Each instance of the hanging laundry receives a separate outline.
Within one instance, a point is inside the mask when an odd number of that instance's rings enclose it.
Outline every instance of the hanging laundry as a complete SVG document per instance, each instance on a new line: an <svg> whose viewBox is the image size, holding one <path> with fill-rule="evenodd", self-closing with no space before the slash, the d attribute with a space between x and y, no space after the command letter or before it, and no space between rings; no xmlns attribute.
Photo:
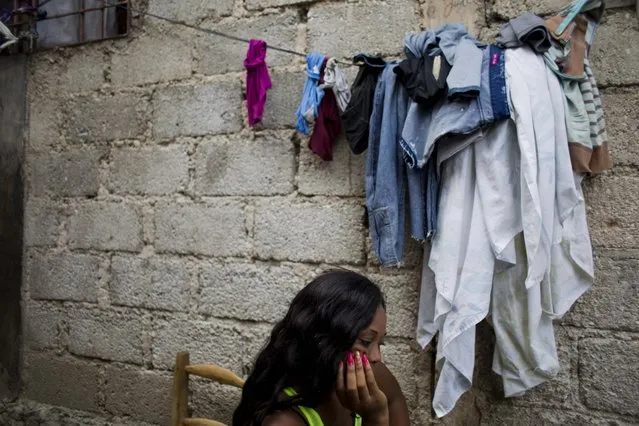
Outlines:
<svg viewBox="0 0 639 426"><path fill-rule="evenodd" d="M387 64L379 80L375 91L373 108L370 120L370 132L366 171L366 201L372 242L379 259L383 266L398 266L402 264L405 233L405 191L408 196L408 207L411 218L410 223L410 234L416 240L423 241L435 232L436 225L438 180L435 167L422 169L408 168L397 141L404 123L410 100L407 91L398 79L395 69L399 64L395 61Z"/></svg>
<svg viewBox="0 0 639 426"><path fill-rule="evenodd" d="M441 164L442 187L439 201L438 228L429 251L425 250L417 333L418 342L424 347L439 333L437 352L438 381L433 398L433 407L439 418L450 412L461 395L471 388L474 365L475 327L485 317L493 325L497 339L492 369L502 376L506 396L515 396L555 376L560 368L551 320L561 317L593 283L592 255L579 176L573 176L567 142L563 98L560 84L541 58L527 47L505 51L505 68L509 84L513 119L501 121L467 135L456 135L446 142L437 145L437 155L444 158Z"/></svg>
<svg viewBox="0 0 639 426"><path fill-rule="evenodd" d="M297 118L297 122L296 126L297 130L307 135L311 134L311 125L318 113L319 106L325 91L318 86L322 64L324 63L325 56L318 53L311 53L307 55L307 77L303 91L302 98L296 114Z"/></svg>
<svg viewBox="0 0 639 426"><path fill-rule="evenodd" d="M522 203L527 201L528 205L522 204L522 214L524 226L523 238L515 243L515 253L524 260L515 267L496 277L493 289L492 321L501 355L495 357L493 370L503 377L505 396L515 396L553 377L559 369L552 320L561 318L581 295L590 288L594 280L594 268L580 175L572 173L566 135L561 87L551 70L546 69L546 83L551 102L543 101L544 107L539 103L544 84L539 57L526 48L507 52L506 64L512 102L521 152L524 140L534 141L538 154L536 162L528 164L526 173L522 162L522 177L528 173L527 197L522 192ZM554 187L546 185L552 165L543 166L546 156L555 149ZM546 141L553 133L543 134L554 120L554 144ZM529 210L534 207L538 213L531 215ZM525 288L514 283L526 282ZM535 177L538 186L531 186ZM548 111L554 112L554 119L549 115Z"/></svg>
<svg viewBox="0 0 639 426"><path fill-rule="evenodd" d="M446 59L441 60L441 56L432 57L428 55L423 55L415 56L408 50L407 55L409 58L401 62L394 70L399 79L406 88L411 99L416 103L425 107L429 108L435 105L445 94L446 84L446 80L451 69L450 65ZM433 75L436 71L437 76Z"/></svg>
<svg viewBox="0 0 639 426"><path fill-rule="evenodd" d="M267 90L271 89L272 85L268 70L265 61L267 50L266 41L251 39L244 63L247 72L246 79L246 97L248 113L248 121L250 126L254 126L262 121L267 94Z"/></svg>
<svg viewBox="0 0 639 426"><path fill-rule="evenodd" d="M369 56L360 54L354 57L353 62L359 66L359 70L351 89L351 98L346 108L341 115L345 136L349 143L352 152L357 155L362 153L367 149L369 142L369 122L373 109L374 95L378 79L387 64L382 58Z"/></svg>
<svg viewBox="0 0 639 426"><path fill-rule="evenodd" d="M323 76L323 81L319 86L326 91L327 88L330 88L334 94L340 112L344 112L350 101L351 97L351 91L346 76L339 66L335 58L330 58L326 64Z"/></svg>
<svg viewBox="0 0 639 426"><path fill-rule="evenodd" d="M612 162L607 143L608 139L602 105L597 85L588 60L588 54L594 40L603 11L603 3L599 0L572 2L558 15L545 21L552 37L552 47L544 56L548 67L560 77L565 97L566 123L572 163L574 171L584 173L599 173L612 167ZM564 31L559 33L565 27Z"/></svg>
<svg viewBox="0 0 639 426"><path fill-rule="evenodd" d="M468 34L463 24L446 24L432 31L427 30L419 34L407 35L405 39L405 51L413 57L441 55L452 67L446 81L448 99L442 99L431 108L425 108L415 102L411 102L402 132L400 141L409 167L423 168L428 161L438 141L454 134L468 134L481 127L508 117L508 109L503 70L503 52L496 47L492 48L478 41Z"/></svg>
<svg viewBox="0 0 639 426"><path fill-rule="evenodd" d="M515 48L527 45L539 54L543 54L551 47L550 36L542 18L530 12L526 12L516 18L512 19L507 23L501 26L496 44L503 48Z"/></svg>
<svg viewBox="0 0 639 426"><path fill-rule="evenodd" d="M324 95L319 106L317 118L314 125L313 132L309 140L309 146L311 151L327 162L332 160L332 149L334 141L337 139L341 132L341 121L336 96L332 90L325 90ZM319 83L320 88L326 89L325 80L326 72L332 59L335 64L334 59L325 58L322 67ZM334 73L334 66L332 72Z"/></svg>
<svg viewBox="0 0 639 426"><path fill-rule="evenodd" d="M544 56L549 67L562 78L582 80L585 76L584 71L584 61L593 42L604 10L603 0L574 0L557 15L545 21L546 26L551 36L551 47Z"/></svg>

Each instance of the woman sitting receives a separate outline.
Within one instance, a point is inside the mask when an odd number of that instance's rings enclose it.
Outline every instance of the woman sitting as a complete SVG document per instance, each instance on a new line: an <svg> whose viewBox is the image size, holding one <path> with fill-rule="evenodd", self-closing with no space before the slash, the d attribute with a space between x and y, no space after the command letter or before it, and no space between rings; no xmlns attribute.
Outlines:
<svg viewBox="0 0 639 426"><path fill-rule="evenodd" d="M386 310L382 293L378 286L362 275L347 270L336 270L320 275L297 294L283 320L276 324L266 345L257 357L253 369L243 388L242 399L233 416L233 426L409 426L409 419L405 399L395 378L381 361L380 349L386 333Z"/></svg>

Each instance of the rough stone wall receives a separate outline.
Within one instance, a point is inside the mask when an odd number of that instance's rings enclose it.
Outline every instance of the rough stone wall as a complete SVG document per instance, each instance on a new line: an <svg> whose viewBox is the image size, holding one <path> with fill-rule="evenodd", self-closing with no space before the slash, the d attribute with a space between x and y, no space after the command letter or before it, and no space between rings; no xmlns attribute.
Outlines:
<svg viewBox="0 0 639 426"><path fill-rule="evenodd" d="M344 140L337 143L334 162L325 164L310 154L306 142L291 129L304 78L302 59L271 51L268 57L273 82L263 130L249 130L242 100L245 45L146 19L137 19L133 38L33 55L30 65L25 217L23 393L21 402L4 406L0 419L10 424L33 418L48 424L169 423L171 368L177 350L189 350L194 362L215 362L242 374L292 296L310 277L331 264L363 271L383 286L389 301L389 339L383 355L407 394L415 426L433 423L430 406L433 383L433 351L418 351L413 340L422 248L410 242L403 269L381 271L371 249L364 221L363 157L352 156ZM597 284L557 327L563 370L556 379L520 398L504 401L496 378L489 372L493 345L489 328L480 328L475 386L442 423L459 425L630 424L639 421L639 304L637 293L639 262L639 149L636 140L639 128L639 23L633 9L609 10L594 49L593 67L601 85L616 169L587 182L590 226L596 254ZM407 0L324 2L297 0L149 0L149 11L239 35L264 38L271 44L303 51L315 50L345 58L360 50L399 56L404 32L460 19L485 40L491 40L500 22L527 9L546 14L562 5L556 0L511 1L445 0L429 3ZM239 394L230 389L195 381L191 403L196 415L227 421Z"/></svg>

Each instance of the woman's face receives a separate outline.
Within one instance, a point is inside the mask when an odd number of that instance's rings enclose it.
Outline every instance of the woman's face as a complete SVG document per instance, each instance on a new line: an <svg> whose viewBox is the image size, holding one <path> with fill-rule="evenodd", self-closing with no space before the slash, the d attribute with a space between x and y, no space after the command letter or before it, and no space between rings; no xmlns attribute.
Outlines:
<svg viewBox="0 0 639 426"><path fill-rule="evenodd" d="M371 363L376 363L381 361L381 356L380 347L383 343L386 333L386 329L387 319L386 312L380 305L370 325L360 333L353 347L352 351L359 351L367 356Z"/></svg>

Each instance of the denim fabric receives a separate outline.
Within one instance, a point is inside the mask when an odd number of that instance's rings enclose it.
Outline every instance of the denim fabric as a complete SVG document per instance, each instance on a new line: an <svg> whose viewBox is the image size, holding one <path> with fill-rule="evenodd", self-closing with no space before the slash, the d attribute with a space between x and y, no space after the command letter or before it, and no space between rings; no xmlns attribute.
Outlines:
<svg viewBox="0 0 639 426"><path fill-rule="evenodd" d="M507 92L505 74L505 61L504 50L496 46L492 45L490 47L490 64L489 69L491 102L494 122L511 117L510 116L507 99Z"/></svg>
<svg viewBox="0 0 639 426"><path fill-rule="evenodd" d="M436 154L431 156L431 157L426 165L426 170L424 171L426 182L426 192L425 196L426 208L426 223L427 239L431 239L437 230L439 191L438 161ZM409 169L407 173L411 173L419 169Z"/></svg>
<svg viewBox="0 0 639 426"><path fill-rule="evenodd" d="M424 108L415 103L411 103L402 132L400 143L404 151L405 160L410 167L423 168L428 161L437 142L446 136L457 134L469 134L481 127L508 117L509 113L505 79L503 71L504 57L498 53L496 64L492 66L491 49L487 47L481 50L480 89L478 97L470 99L442 100L432 108ZM491 74L491 67L495 68Z"/></svg>
<svg viewBox="0 0 639 426"><path fill-rule="evenodd" d="M369 139L366 173L366 196L372 242L377 255L383 265L399 265L403 256L404 240L403 236L405 223L404 200L404 185L403 160L396 142L400 129L399 125L404 119L408 96L404 88L396 80L396 75L392 70L396 64L387 65L378 81L375 92L373 111L370 118Z"/></svg>
<svg viewBox="0 0 639 426"><path fill-rule="evenodd" d="M397 62L391 62L385 68L377 83L370 122L366 172L366 198L369 217L369 225L374 249L383 266L398 266L402 263L405 234L405 220L406 193L408 193L408 206L411 216L411 237L421 241L425 239L428 233L434 232L434 226L428 224L437 222L433 218L436 213L437 194L432 192L432 187L425 170L407 168L398 142L410 100L407 91L398 80L394 72ZM427 205L427 196L430 201Z"/></svg>
<svg viewBox="0 0 639 426"><path fill-rule="evenodd" d="M311 130L310 119L317 118L319 106L324 94L324 90L318 87L320 77L320 73L325 57L324 55L317 53L311 53L307 55L307 76L300 104L296 113L297 120L296 125L297 130L309 136Z"/></svg>

